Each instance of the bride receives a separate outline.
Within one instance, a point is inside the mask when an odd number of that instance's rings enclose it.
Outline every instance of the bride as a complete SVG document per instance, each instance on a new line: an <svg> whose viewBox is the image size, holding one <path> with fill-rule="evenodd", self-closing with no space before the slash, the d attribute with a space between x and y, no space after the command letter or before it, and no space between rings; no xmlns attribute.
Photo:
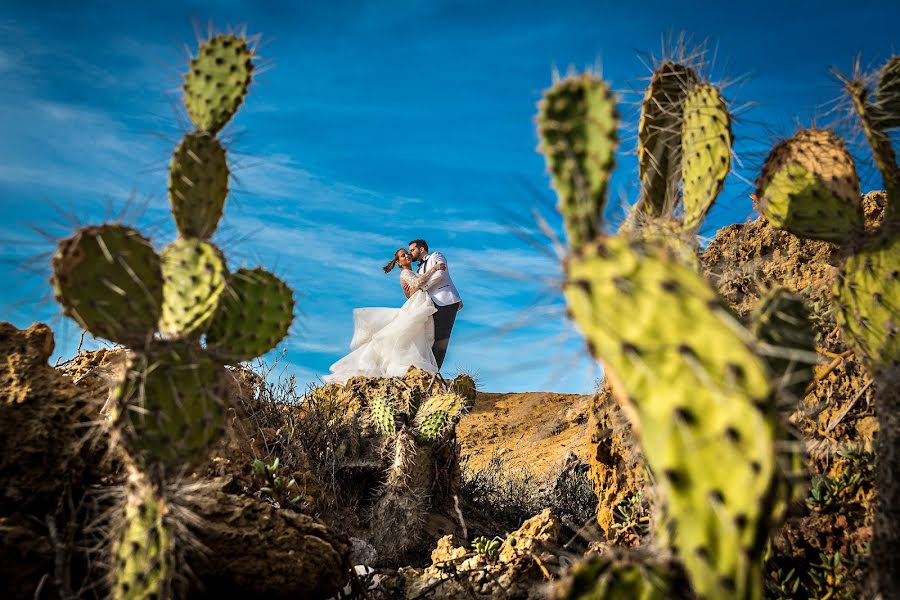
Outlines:
<svg viewBox="0 0 900 600"><path fill-rule="evenodd" d="M416 273L411 269L412 257L406 248L399 248L393 258L383 269L386 274L399 265L401 286L408 299L401 308L361 308L353 310L354 330L350 353L330 366L331 373L322 378L325 383L344 383L353 376L378 377L395 377L404 375L411 366L430 372L439 372L431 347L434 343L434 324L432 316L437 310L429 295L419 288L437 271L447 269L445 264L437 263L425 273Z"/></svg>

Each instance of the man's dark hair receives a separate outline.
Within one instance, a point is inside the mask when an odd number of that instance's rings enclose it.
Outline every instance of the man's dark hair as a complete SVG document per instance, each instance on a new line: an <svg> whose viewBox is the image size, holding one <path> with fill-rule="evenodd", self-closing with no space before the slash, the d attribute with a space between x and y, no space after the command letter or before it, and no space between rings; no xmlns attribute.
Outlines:
<svg viewBox="0 0 900 600"><path fill-rule="evenodd" d="M416 244L417 247L420 247L425 249L426 253L428 253L428 245L426 241L422 239L418 239L410 241L408 245Z"/></svg>

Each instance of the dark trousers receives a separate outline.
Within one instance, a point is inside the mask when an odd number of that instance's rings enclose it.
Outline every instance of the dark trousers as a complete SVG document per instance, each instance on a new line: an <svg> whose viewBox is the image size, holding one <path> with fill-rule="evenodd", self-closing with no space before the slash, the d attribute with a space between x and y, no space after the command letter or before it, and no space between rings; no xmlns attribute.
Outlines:
<svg viewBox="0 0 900 600"><path fill-rule="evenodd" d="M436 305L437 311L433 316L434 324L435 341L432 350L439 370L443 363L448 347L451 333L459 307L459 302L443 306Z"/></svg>

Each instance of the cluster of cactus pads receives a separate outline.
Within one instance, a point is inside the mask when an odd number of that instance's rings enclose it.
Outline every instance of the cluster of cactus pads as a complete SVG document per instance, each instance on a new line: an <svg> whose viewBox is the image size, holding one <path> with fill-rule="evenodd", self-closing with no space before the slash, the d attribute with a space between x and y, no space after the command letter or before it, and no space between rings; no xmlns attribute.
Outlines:
<svg viewBox="0 0 900 600"><path fill-rule="evenodd" d="M656 521L657 541L676 555L697 595L706 598L760 598L762 593L762 555L768 532L779 511L780 477L774 442L783 435L776 411L772 369L759 352L760 341L737 320L699 272L692 240L724 184L731 162L731 118L721 92L689 66L665 60L656 69L643 102L638 138L641 196L618 235L606 234L601 227L616 141L616 103L604 80L587 73L556 82L539 104L538 129L571 249L564 263L564 291L570 314L587 339L591 353L604 362L607 379L638 434L643 454L658 483L662 514ZM596 586L570 597L666 597L664 582L640 580L655 568L633 568L626 574L614 566L615 577L599 577Z"/></svg>
<svg viewBox="0 0 900 600"><path fill-rule="evenodd" d="M432 450L448 438L475 393L474 380L463 375L454 380L450 390L420 399L411 396L408 401L385 395L379 396L369 403L367 411L369 419L383 439L382 449L390 457L384 485L372 510L374 538L379 552L383 557L397 557L416 541L421 520L426 511L435 465ZM469 390L472 396L464 396Z"/></svg>
<svg viewBox="0 0 900 600"><path fill-rule="evenodd" d="M226 365L249 360L272 349L289 332L295 306L291 289L274 275L262 269L229 271L223 253L210 240L222 215L228 191L229 173L225 149L216 135L231 119L243 101L252 78L254 53L244 36L222 33L202 42L183 79L185 107L195 130L186 134L173 153L169 171L169 198L179 237L157 254L150 242L136 230L115 223L81 228L70 238L61 242L53 259L52 286L64 312L92 334L129 348L125 377L116 388L110 413L115 436L132 463L125 503L112 543L112 591L116 599L167 597L174 579L176 531L166 493L167 483L198 464L225 429Z"/></svg>
<svg viewBox="0 0 900 600"><path fill-rule="evenodd" d="M657 543L670 551L683 568L695 595L702 598L762 598L762 559L768 536L797 492L785 475L790 463L776 453L776 442L786 435L776 411L776 400L801 398L811 378L815 347L808 311L799 297L774 288L761 302L749 325L739 322L699 271L691 241L721 190L731 165L731 117L721 93L692 67L667 60L656 68L643 101L638 137L641 195L617 235L601 229L616 144L616 101L603 80L591 74L574 75L554 83L539 103L538 131L571 250L565 260L563 290L571 317L585 336L591 353L602 361L614 395L633 423L649 468L657 482L661 513L655 523ZM900 59L894 58L882 69L875 100L859 81L846 82L888 190L889 212L879 232L866 231L856 168L840 137L827 130L804 130L774 147L756 184L759 209L772 224L801 236L845 244L848 256L834 290L837 319L857 352L895 400L881 407L882 421L897 410L900 243L897 236L898 170L886 130L900 125ZM661 577L645 578L653 569L608 562L581 570L570 598L669 597ZM883 481L883 506L896 506L896 490ZM896 447L896 432L883 437ZM896 523L883 528L896 537ZM586 585L593 572L597 584Z"/></svg>

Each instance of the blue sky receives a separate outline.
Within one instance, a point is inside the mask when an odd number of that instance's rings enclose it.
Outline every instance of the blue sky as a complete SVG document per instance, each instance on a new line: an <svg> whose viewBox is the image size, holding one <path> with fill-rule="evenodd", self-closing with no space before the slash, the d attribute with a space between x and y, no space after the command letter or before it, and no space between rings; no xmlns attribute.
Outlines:
<svg viewBox="0 0 900 600"><path fill-rule="evenodd" d="M220 28L242 23L263 38L259 53L269 68L259 75L242 110L226 131L236 181L217 238L233 267L264 263L288 280L298 293L300 312L281 364L303 381L313 381L347 350L352 331L352 307L402 305L397 273L386 276L380 270L395 248L419 236L446 255L467 307L459 315L444 370L451 376L459 367L476 373L486 391L590 391L601 371L586 358L582 339L562 317L556 261L544 253L553 247L537 226L532 212L538 210L559 230L533 124L535 105L555 68L598 66L622 97L624 152L633 148L634 108L648 74L645 54L659 55L663 36L683 30L709 42L712 79L736 82L725 93L739 112L734 128L738 164L702 233L752 216L747 193L772 136L791 134L797 123L829 122L824 105L839 94L828 67L849 70L858 52L866 64L878 64L899 47L900 6L893 2L759 2L728 7L717 2L567 3L453 1L249 3L229 2L69 3L2 3L0 26L0 317L23 327L38 319L49 322L57 333L57 356L71 356L81 334L48 299L47 261L39 258L54 246L30 227L66 237L75 223L91 223L123 209L131 195L141 200L126 220L150 233L160 248L174 237L165 194L167 159L186 127L178 118L178 83L185 60L182 44L195 48L194 18L204 31L209 19ZM622 153L612 185L612 208L635 199L636 166L633 156ZM514 231L538 237L540 250L523 241ZM880 185L869 170L863 170L865 188Z"/></svg>

